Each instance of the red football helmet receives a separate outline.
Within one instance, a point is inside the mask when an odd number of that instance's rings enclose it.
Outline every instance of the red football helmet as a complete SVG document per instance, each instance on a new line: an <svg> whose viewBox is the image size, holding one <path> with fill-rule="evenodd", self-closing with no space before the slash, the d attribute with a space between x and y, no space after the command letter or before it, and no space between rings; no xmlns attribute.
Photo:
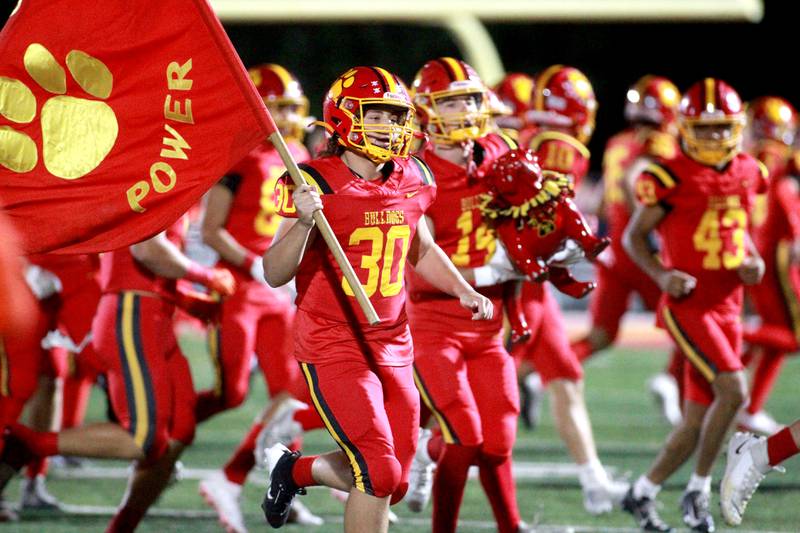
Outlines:
<svg viewBox="0 0 800 533"><path fill-rule="evenodd" d="M535 81L533 77L523 73L508 73L497 85L494 90L498 96L506 105L510 107L514 115L523 116L531 107Z"/></svg>
<svg viewBox="0 0 800 533"><path fill-rule="evenodd" d="M750 135L756 140L763 140L767 139L777 141L788 146L793 144L798 125L797 113L793 106L786 100L780 97L771 96L757 98L748 104L746 109L747 119L747 125Z"/></svg>
<svg viewBox="0 0 800 533"><path fill-rule="evenodd" d="M692 85L684 94L681 100L678 118L678 126L688 154L701 163L714 166L722 164L733 158L741 149L745 116L741 99L736 91L724 81L709 77ZM702 130L712 126L725 127L724 132L719 136L710 135Z"/></svg>
<svg viewBox="0 0 800 533"><path fill-rule="evenodd" d="M249 74L255 86L266 104L277 106L293 105L297 107L295 112L289 112L285 116L277 115L274 118L279 129L285 132L291 137L302 139L307 123L309 104L307 99L298 80L285 68L276 64L264 64L249 69Z"/></svg>
<svg viewBox="0 0 800 533"><path fill-rule="evenodd" d="M407 158L413 134L414 107L404 85L395 75L380 67L359 66L351 69L340 76L332 85L327 94L323 104L324 125L328 132L337 135L339 144L349 149L360 153L376 163L386 162L395 157ZM400 110L402 119L395 123L364 123L364 116L370 106L389 106ZM369 137L370 132L388 136L388 146L382 147L375 144Z"/></svg>
<svg viewBox="0 0 800 533"><path fill-rule="evenodd" d="M529 114L539 126L550 126L570 129L572 134L582 143L588 143L594 130L595 120L598 104L591 84L586 76L579 70L573 67L561 65L553 65L538 75L535 81L533 103L533 112Z"/></svg>
<svg viewBox="0 0 800 533"><path fill-rule="evenodd" d="M660 76L650 75L645 75L628 89L624 114L627 121L634 123L647 123L655 125L665 132L675 132L678 109L681 95L676 86L668 79Z"/></svg>
<svg viewBox="0 0 800 533"><path fill-rule="evenodd" d="M420 122L434 142L454 144L482 137L488 133L490 111L485 85L473 68L463 61L448 57L444 57L426 62L417 74L413 83L412 91ZM440 106L444 99L471 94L475 97L476 109L458 113L447 112L443 114Z"/></svg>

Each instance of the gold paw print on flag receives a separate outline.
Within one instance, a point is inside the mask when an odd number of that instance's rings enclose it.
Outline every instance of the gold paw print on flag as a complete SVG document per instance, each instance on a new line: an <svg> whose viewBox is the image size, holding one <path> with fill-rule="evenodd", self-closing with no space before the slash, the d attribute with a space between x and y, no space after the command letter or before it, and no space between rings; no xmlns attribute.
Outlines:
<svg viewBox="0 0 800 533"><path fill-rule="evenodd" d="M49 50L40 44L32 43L26 50L23 61L26 72L41 88L54 95L45 101L41 108L39 119L42 133L42 157L46 170L56 177L68 180L78 179L90 173L104 160L115 144L118 134L118 123L114 111L103 101L110 96L113 85L113 75L101 61L79 50L71 50L66 57L66 64L71 76L83 91L98 100L67 96L67 74ZM39 158L39 150L32 138L11 126L0 126L0 165L14 172L25 173L35 169ZM19 124L30 124L36 119L37 101L32 91L22 80L0 76L0 114L10 121Z"/></svg>
<svg viewBox="0 0 800 533"><path fill-rule="evenodd" d="M348 88L353 85L355 79L356 69L351 69L338 78L331 88L329 93L329 97L334 100L339 97L341 93L343 88Z"/></svg>

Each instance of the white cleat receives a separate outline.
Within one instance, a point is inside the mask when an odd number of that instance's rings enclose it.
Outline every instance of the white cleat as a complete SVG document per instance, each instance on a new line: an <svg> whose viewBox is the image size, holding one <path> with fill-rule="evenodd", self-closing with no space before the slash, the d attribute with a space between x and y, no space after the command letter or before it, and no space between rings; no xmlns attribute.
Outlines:
<svg viewBox="0 0 800 533"><path fill-rule="evenodd" d="M307 408L307 404L293 398L289 398L281 403L276 409L271 419L258 434L254 452L257 467L264 467L266 458L265 451L277 444L289 445L294 440L302 434L302 428L300 424L293 419L295 412Z"/></svg>
<svg viewBox="0 0 800 533"><path fill-rule="evenodd" d="M746 410L742 410L737 416L736 423L742 429L749 432L769 436L781 430L785 427L779 423L771 416L766 412L762 410L754 414L750 414Z"/></svg>
<svg viewBox="0 0 800 533"><path fill-rule="evenodd" d="M598 479L586 480L582 479L583 502L585 510L590 514L595 515L599 515L611 512L614 509L622 509L622 501L630 488L630 484L626 481L615 480L606 474Z"/></svg>
<svg viewBox="0 0 800 533"><path fill-rule="evenodd" d="M720 505L723 518L727 524L734 526L741 524L743 516L749 501L767 473L774 470L784 472L783 467L772 467L768 465L758 465L753 452L754 447L764 442L764 438L748 433L737 432L730 440L728 446L725 473L720 485Z"/></svg>
<svg viewBox="0 0 800 533"><path fill-rule="evenodd" d="M677 383L671 375L662 372L649 379L647 383L648 390L650 391L659 407L659 409L664 417L672 426L676 426L682 422L682 413L680 403L680 395Z"/></svg>
<svg viewBox="0 0 800 533"><path fill-rule="evenodd" d="M215 471L199 483L199 492L204 499L217 513L220 522L225 529L226 533L248 533L239 503L241 495L241 486L228 480L222 471Z"/></svg>
<svg viewBox="0 0 800 533"><path fill-rule="evenodd" d="M320 526L324 524L324 520L320 517L312 513L300 500L296 499L292 502L287 524L291 524L315 526Z"/></svg>
<svg viewBox="0 0 800 533"><path fill-rule="evenodd" d="M389 511L388 509L388 522L391 524L397 524L400 520L398 516L390 509Z"/></svg>
<svg viewBox="0 0 800 533"><path fill-rule="evenodd" d="M421 429L419 435L417 448L409 473L409 485L408 490L405 496L406 505L412 512L419 513L423 511L427 506L431 496L435 464L427 452L427 444L431 437L431 431L428 429Z"/></svg>

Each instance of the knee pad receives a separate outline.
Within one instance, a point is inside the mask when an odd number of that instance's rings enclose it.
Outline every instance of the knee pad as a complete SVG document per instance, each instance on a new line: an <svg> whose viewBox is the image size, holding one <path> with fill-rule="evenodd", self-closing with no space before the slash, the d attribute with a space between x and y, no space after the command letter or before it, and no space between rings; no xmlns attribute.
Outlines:
<svg viewBox="0 0 800 533"><path fill-rule="evenodd" d="M393 457L384 457L379 460L369 463L368 481L372 495L379 498L383 498L392 495L398 488L400 484L402 475L402 469L398 460ZM369 494L369 490L364 491ZM364 483L365 487L368 483Z"/></svg>

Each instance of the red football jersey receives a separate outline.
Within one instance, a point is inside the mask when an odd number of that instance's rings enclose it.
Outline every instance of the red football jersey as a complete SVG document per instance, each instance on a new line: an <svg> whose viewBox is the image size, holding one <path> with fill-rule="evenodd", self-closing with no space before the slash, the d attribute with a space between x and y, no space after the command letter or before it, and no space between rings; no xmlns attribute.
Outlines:
<svg viewBox="0 0 800 533"><path fill-rule="evenodd" d="M274 195L278 178L287 171L277 151L270 143L265 143L252 151L229 171L219 184L228 188L234 195L225 228L236 240L241 245L257 255L262 255L267 250L280 223L281 217L277 215L278 209ZM309 154L305 147L299 142L290 139L286 142L296 162L301 163L309 160Z"/></svg>
<svg viewBox="0 0 800 533"><path fill-rule="evenodd" d="M632 191L625 190L630 186L626 181L632 164L640 157L670 159L677 154L676 138L668 134L656 131L646 131L629 128L611 137L606 145L603 157L604 211L609 227L609 235L615 257L627 258L622 246L622 236L631 216L630 202Z"/></svg>
<svg viewBox="0 0 800 533"><path fill-rule="evenodd" d="M791 149L783 144L772 141L765 141L757 146L754 156L766 166L770 177L769 188L766 194L758 196L753 215L753 236L760 253L764 256L774 256L775 248L780 240L800 237L800 224L798 206L797 182L788 176L791 160Z"/></svg>
<svg viewBox="0 0 800 533"><path fill-rule="evenodd" d="M64 294L69 294L76 290L82 289L87 280L94 278L97 274L99 266L99 257L95 254L79 254L75 255L63 254L38 254L27 257L29 261L55 274L60 280L62 284L62 290Z"/></svg>
<svg viewBox="0 0 800 533"><path fill-rule="evenodd" d="M754 204L756 194L765 191L767 186L767 172L761 163L747 153L739 153L721 170L699 163L680 151L674 159L652 162L637 179L635 187L639 201L646 205L661 205L668 211L657 227L662 243L661 257L666 268L680 270L697 278L698 284L689 296L677 301L670 300L670 304L709 308L721 305L737 308L741 303L742 283L736 271L746 256L746 233L750 228L749 214Z"/></svg>
<svg viewBox="0 0 800 533"><path fill-rule="evenodd" d="M298 310L362 331L377 331L405 321L405 271L407 252L415 234L418 222L435 197L435 186L428 166L418 158L394 159L384 166L384 179L364 180L351 171L339 157L323 157L299 166L305 177L322 195L323 211L382 322L376 328L369 325L341 271L323 239L319 235L304 256L296 276ZM280 216L297 217L291 198L293 186L285 174L278 182L276 192Z"/></svg>
<svg viewBox="0 0 800 533"><path fill-rule="evenodd" d="M135 259L128 246L114 251L100 254L100 272L99 276L101 288L104 293L112 293L126 291L139 291L154 294L171 300L174 296L177 280L164 278L153 273ZM177 246L181 248L186 232L188 219L182 216L166 232L167 238Z"/></svg>
<svg viewBox="0 0 800 533"><path fill-rule="evenodd" d="M432 146L427 147L423 155L435 177L437 186L437 199L425 215L432 220L436 242L456 267L471 268L483 266L491 259L497 244L494 230L485 223L479 207L481 195L487 192L485 182L481 177L489 170L496 159L510 150L516 148L516 143L506 135L490 134L475 142L473 158L475 165L473 172L468 173L466 169L437 156ZM409 290L412 303L409 312L415 316L434 315L437 320L446 318L449 324L460 324L471 329L496 329L496 322L502 320L502 313L495 313L495 320L477 323L471 320L471 315L462 308L457 300L438 291L412 272L409 276ZM498 304L502 295L500 286L480 290Z"/></svg>
<svg viewBox="0 0 800 533"><path fill-rule="evenodd" d="M527 147L538 156L541 168L562 173L571 177L573 185L576 189L589 170L590 152L583 144L573 137L564 133L553 131L544 131L535 136L530 142Z"/></svg>

